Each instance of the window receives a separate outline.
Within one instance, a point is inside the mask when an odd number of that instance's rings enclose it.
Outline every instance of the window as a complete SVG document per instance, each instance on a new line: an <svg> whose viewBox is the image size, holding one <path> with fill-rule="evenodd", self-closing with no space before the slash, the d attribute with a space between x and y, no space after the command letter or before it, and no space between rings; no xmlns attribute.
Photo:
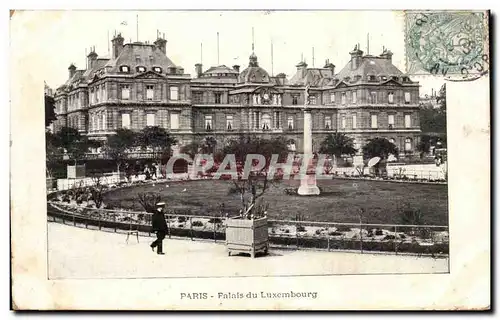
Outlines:
<svg viewBox="0 0 500 320"><path fill-rule="evenodd" d="M159 73L163 72L162 71L162 68L160 67L153 67L153 71Z"/></svg>
<svg viewBox="0 0 500 320"><path fill-rule="evenodd" d="M179 129L179 114L177 113L170 113L170 128L174 130L177 129Z"/></svg>
<svg viewBox="0 0 500 320"><path fill-rule="evenodd" d="M207 131L211 131L213 127L212 122L212 116L210 115L206 115L205 118L205 128Z"/></svg>
<svg viewBox="0 0 500 320"><path fill-rule="evenodd" d="M141 61L140 55L136 55L135 57L136 63L140 63Z"/></svg>
<svg viewBox="0 0 500 320"><path fill-rule="evenodd" d="M293 97L292 95L292 105L298 105L298 96L294 95Z"/></svg>
<svg viewBox="0 0 500 320"><path fill-rule="evenodd" d="M269 114L263 114L262 117L262 130L270 130L271 128L271 118Z"/></svg>
<svg viewBox="0 0 500 320"><path fill-rule="evenodd" d="M200 104L203 103L203 93L201 92L193 92L192 95L192 102L196 104Z"/></svg>
<svg viewBox="0 0 500 320"><path fill-rule="evenodd" d="M146 67L142 66L138 66L137 68L137 72L145 72L146 71Z"/></svg>
<svg viewBox="0 0 500 320"><path fill-rule="evenodd" d="M101 119L99 114L97 117L97 130L101 130Z"/></svg>
<svg viewBox="0 0 500 320"><path fill-rule="evenodd" d="M352 128L355 129L357 128L357 119L356 114L353 114L352 117Z"/></svg>
<svg viewBox="0 0 500 320"><path fill-rule="evenodd" d="M394 126L395 116L393 114L389 114L388 117L388 121L389 129L392 129Z"/></svg>
<svg viewBox="0 0 500 320"><path fill-rule="evenodd" d="M96 114L92 114L91 119L91 130L93 131L97 130L97 118Z"/></svg>
<svg viewBox="0 0 500 320"><path fill-rule="evenodd" d="M396 76L392 76L391 78L395 81L399 81L399 78Z"/></svg>
<svg viewBox="0 0 500 320"><path fill-rule="evenodd" d="M215 104L221 104L221 102L222 94L220 93L216 93L214 94L215 100Z"/></svg>
<svg viewBox="0 0 500 320"><path fill-rule="evenodd" d="M394 138L390 138L389 141L391 143L395 145L396 142Z"/></svg>
<svg viewBox="0 0 500 320"><path fill-rule="evenodd" d="M388 102L390 103L394 103L394 94L393 92L389 92L388 95Z"/></svg>
<svg viewBox="0 0 500 320"><path fill-rule="evenodd" d="M376 77L374 75L370 75L369 77L369 81L376 81Z"/></svg>
<svg viewBox="0 0 500 320"><path fill-rule="evenodd" d="M354 91L352 93L352 103L355 103L353 104L357 103L357 93L358 92Z"/></svg>
<svg viewBox="0 0 500 320"><path fill-rule="evenodd" d="M129 66L120 66L120 71L124 73L129 73L130 71L130 70Z"/></svg>
<svg viewBox="0 0 500 320"><path fill-rule="evenodd" d="M287 121L287 126L289 130L293 130L294 128L294 120L293 116L288 116Z"/></svg>
<svg viewBox="0 0 500 320"><path fill-rule="evenodd" d="M345 129L346 127L346 117L344 116L342 116L341 121L341 125L342 129Z"/></svg>
<svg viewBox="0 0 500 320"><path fill-rule="evenodd" d="M107 120L106 113L105 110L102 114L102 129L105 130L107 129Z"/></svg>
<svg viewBox="0 0 500 320"><path fill-rule="evenodd" d="M152 65L154 62L154 57L153 56L149 56L149 60Z"/></svg>
<svg viewBox="0 0 500 320"><path fill-rule="evenodd" d="M332 121L330 116L325 116L325 128L326 130L330 130L332 127Z"/></svg>
<svg viewBox="0 0 500 320"><path fill-rule="evenodd" d="M309 97L309 101L311 105L315 105L317 104L317 100L316 96L312 95L310 96Z"/></svg>
<svg viewBox="0 0 500 320"><path fill-rule="evenodd" d="M171 86L173 87L170 87L170 99L173 100L178 100L178 94L179 88L175 86Z"/></svg>
<svg viewBox="0 0 500 320"><path fill-rule="evenodd" d="M146 85L146 99L149 100L153 100L154 94L154 85Z"/></svg>
<svg viewBox="0 0 500 320"><path fill-rule="evenodd" d="M374 91L370 93L370 103L375 104L377 103L377 92Z"/></svg>
<svg viewBox="0 0 500 320"><path fill-rule="evenodd" d="M146 116L146 126L154 126L155 124L155 114L153 113L147 113Z"/></svg>
<svg viewBox="0 0 500 320"><path fill-rule="evenodd" d="M229 131L233 130L233 117L232 115L228 115L227 117L226 115L226 129Z"/></svg>
<svg viewBox="0 0 500 320"><path fill-rule="evenodd" d="M330 93L330 101L333 105L335 102L335 93Z"/></svg>
<svg viewBox="0 0 500 320"><path fill-rule="evenodd" d="M130 128L131 124L130 114L128 113L122 113L122 128Z"/></svg>
<svg viewBox="0 0 500 320"><path fill-rule="evenodd" d="M405 92L404 94L405 100L405 104L409 104L411 100L411 96L410 92Z"/></svg>
<svg viewBox="0 0 500 320"><path fill-rule="evenodd" d="M344 91L341 95L341 104L346 104L346 94Z"/></svg>
<svg viewBox="0 0 500 320"><path fill-rule="evenodd" d="M411 151L412 149L412 139L410 138L406 138L405 141L405 151Z"/></svg>
<svg viewBox="0 0 500 320"><path fill-rule="evenodd" d="M378 118L376 114L372 114L371 117L371 128L378 128Z"/></svg>
<svg viewBox="0 0 500 320"><path fill-rule="evenodd" d="M411 126L411 116L410 114L406 114L405 117L405 128L410 128Z"/></svg>
<svg viewBox="0 0 500 320"><path fill-rule="evenodd" d="M122 85L121 90L121 95L123 100L127 100L130 99L130 86L128 85Z"/></svg>

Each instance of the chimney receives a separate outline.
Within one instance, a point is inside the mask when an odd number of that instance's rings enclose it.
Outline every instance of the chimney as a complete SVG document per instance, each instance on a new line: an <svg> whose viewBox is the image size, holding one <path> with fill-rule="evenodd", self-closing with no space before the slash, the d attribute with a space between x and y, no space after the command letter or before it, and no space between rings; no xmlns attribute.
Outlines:
<svg viewBox="0 0 500 320"><path fill-rule="evenodd" d="M333 77L335 73L334 74L335 69L335 65L329 62L329 59L326 59L324 68L329 69L331 70L332 76Z"/></svg>
<svg viewBox="0 0 500 320"><path fill-rule="evenodd" d="M353 51L350 52L351 58L351 70L353 70L357 69L360 65L362 61L363 51L358 48L358 45L356 45L353 50Z"/></svg>
<svg viewBox="0 0 500 320"><path fill-rule="evenodd" d="M98 56L96 52L95 51L95 47L92 47L90 52L87 57L87 61L88 69L93 69Z"/></svg>
<svg viewBox="0 0 500 320"><path fill-rule="evenodd" d="M195 63L195 71L198 78L200 78L203 72L202 69L202 65L201 63L197 63L196 65Z"/></svg>
<svg viewBox="0 0 500 320"><path fill-rule="evenodd" d="M115 59L119 56L123 48L124 42L124 38L120 35L122 34L117 34L112 40L112 58Z"/></svg>
<svg viewBox="0 0 500 320"><path fill-rule="evenodd" d="M238 65L233 65L233 69L237 72L240 73L240 66Z"/></svg>
<svg viewBox="0 0 500 320"><path fill-rule="evenodd" d="M73 64L71 64L68 69L69 71L69 79L71 79L75 74L76 70L76 66Z"/></svg>
<svg viewBox="0 0 500 320"><path fill-rule="evenodd" d="M159 48L165 55L166 53L166 48L167 40L166 40L163 38L158 37L158 38L154 43L158 49Z"/></svg>
<svg viewBox="0 0 500 320"><path fill-rule="evenodd" d="M307 70L307 62L306 64L303 60L296 65L297 69L297 72L301 78L304 78L306 74Z"/></svg>
<svg viewBox="0 0 500 320"><path fill-rule="evenodd" d="M390 63L392 63L392 59L393 53L391 51L384 47L382 54L381 53L380 57L386 59L390 61Z"/></svg>

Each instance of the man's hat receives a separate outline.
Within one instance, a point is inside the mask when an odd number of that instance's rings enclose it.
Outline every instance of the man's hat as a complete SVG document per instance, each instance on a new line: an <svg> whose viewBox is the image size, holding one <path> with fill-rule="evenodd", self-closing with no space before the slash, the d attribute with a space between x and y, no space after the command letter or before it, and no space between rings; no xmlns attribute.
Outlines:
<svg viewBox="0 0 500 320"><path fill-rule="evenodd" d="M157 207L161 207L165 206L165 202L160 202L156 204Z"/></svg>

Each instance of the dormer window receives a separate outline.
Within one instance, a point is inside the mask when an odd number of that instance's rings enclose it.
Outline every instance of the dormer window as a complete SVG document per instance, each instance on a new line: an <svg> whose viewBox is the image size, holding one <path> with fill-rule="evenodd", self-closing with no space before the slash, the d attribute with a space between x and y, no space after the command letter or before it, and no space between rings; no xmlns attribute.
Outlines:
<svg viewBox="0 0 500 320"><path fill-rule="evenodd" d="M120 72L127 73L131 72L130 71L130 70L129 66L123 65L124 66L120 66Z"/></svg>
<svg viewBox="0 0 500 320"><path fill-rule="evenodd" d="M370 75L369 77L369 81L376 81L376 77L374 75Z"/></svg>
<svg viewBox="0 0 500 320"><path fill-rule="evenodd" d="M142 66L138 66L137 68L137 72L145 72L146 71L146 67Z"/></svg>
<svg viewBox="0 0 500 320"><path fill-rule="evenodd" d="M162 71L162 68L160 67L153 67L153 71L159 73L163 72Z"/></svg>
<svg viewBox="0 0 500 320"><path fill-rule="evenodd" d="M404 77L402 78L403 82L409 82L410 81L408 77Z"/></svg>
<svg viewBox="0 0 500 320"><path fill-rule="evenodd" d="M385 76L381 76L381 80L384 81L388 80L387 79L387 77Z"/></svg>
<svg viewBox="0 0 500 320"><path fill-rule="evenodd" d="M392 80L399 81L399 78L396 76L392 76Z"/></svg>

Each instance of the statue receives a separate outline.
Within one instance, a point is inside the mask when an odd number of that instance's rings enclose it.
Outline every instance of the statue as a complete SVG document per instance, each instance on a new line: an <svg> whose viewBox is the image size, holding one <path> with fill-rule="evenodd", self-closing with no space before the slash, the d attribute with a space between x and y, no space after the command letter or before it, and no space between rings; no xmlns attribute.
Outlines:
<svg viewBox="0 0 500 320"><path fill-rule="evenodd" d="M310 93L309 95L310 86L308 83L305 88L304 99L304 105L306 105L306 106L310 104L309 97Z"/></svg>

